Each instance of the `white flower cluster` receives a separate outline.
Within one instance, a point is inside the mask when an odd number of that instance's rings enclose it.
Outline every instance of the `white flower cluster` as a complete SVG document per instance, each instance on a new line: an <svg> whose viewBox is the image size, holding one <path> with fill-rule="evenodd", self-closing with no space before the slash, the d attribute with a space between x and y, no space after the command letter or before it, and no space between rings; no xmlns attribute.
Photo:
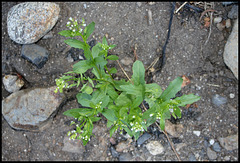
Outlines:
<svg viewBox="0 0 240 163"><path fill-rule="evenodd" d="M144 131L143 127L141 126L143 125L138 122L130 122L131 127L132 126L131 130L135 132L142 131ZM141 122L144 123L146 122Z"/></svg>
<svg viewBox="0 0 240 163"><path fill-rule="evenodd" d="M80 26L84 26L85 27L86 26L85 21L86 20L82 19L82 23L80 24L78 24L77 20L75 20L71 17L68 19L71 20L67 22L66 26L71 30L73 31L71 32L75 32L74 33L78 31L81 33L83 30Z"/></svg>

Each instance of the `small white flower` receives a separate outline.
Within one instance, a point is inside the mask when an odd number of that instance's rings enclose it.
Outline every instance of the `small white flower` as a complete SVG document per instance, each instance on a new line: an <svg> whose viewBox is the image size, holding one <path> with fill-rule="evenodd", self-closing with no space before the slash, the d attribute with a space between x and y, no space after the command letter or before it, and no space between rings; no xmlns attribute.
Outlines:
<svg viewBox="0 0 240 163"><path fill-rule="evenodd" d="M132 118L135 118L135 115L133 115Z"/></svg>
<svg viewBox="0 0 240 163"><path fill-rule="evenodd" d="M154 114L150 114L150 117L154 116L152 115Z"/></svg>
<svg viewBox="0 0 240 163"><path fill-rule="evenodd" d="M81 27L79 31L81 34L82 30Z"/></svg>
<svg viewBox="0 0 240 163"><path fill-rule="evenodd" d="M102 101L98 102L101 104L102 104Z"/></svg>
<svg viewBox="0 0 240 163"><path fill-rule="evenodd" d="M71 30L74 32L75 32L75 29Z"/></svg>
<svg viewBox="0 0 240 163"><path fill-rule="evenodd" d="M82 26L86 26L86 24L82 24Z"/></svg>
<svg viewBox="0 0 240 163"><path fill-rule="evenodd" d="M69 20L73 21L73 18L71 17L70 16Z"/></svg>
<svg viewBox="0 0 240 163"><path fill-rule="evenodd" d="M69 27L70 30L72 30L72 27Z"/></svg>
<svg viewBox="0 0 240 163"><path fill-rule="evenodd" d="M69 25L70 23L68 20L67 24Z"/></svg>

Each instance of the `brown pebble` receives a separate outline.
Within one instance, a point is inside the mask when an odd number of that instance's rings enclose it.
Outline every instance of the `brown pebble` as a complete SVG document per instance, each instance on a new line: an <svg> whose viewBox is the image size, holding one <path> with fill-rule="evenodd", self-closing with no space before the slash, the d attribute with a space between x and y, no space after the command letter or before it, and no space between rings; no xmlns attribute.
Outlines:
<svg viewBox="0 0 240 163"><path fill-rule="evenodd" d="M116 143L115 139L114 139L112 136L109 140L112 145L115 145Z"/></svg>

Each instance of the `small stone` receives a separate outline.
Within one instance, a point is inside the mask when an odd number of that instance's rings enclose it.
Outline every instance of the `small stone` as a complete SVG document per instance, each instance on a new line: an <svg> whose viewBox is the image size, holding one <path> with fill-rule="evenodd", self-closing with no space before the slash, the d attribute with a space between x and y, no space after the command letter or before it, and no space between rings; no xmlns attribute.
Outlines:
<svg viewBox="0 0 240 163"><path fill-rule="evenodd" d="M156 141L150 141L146 146L146 147L150 153L150 154L155 155L156 155L160 154L164 152L164 148L162 144L160 142Z"/></svg>
<svg viewBox="0 0 240 163"><path fill-rule="evenodd" d="M222 23L217 23L217 25L216 25L219 30L222 31L225 27L226 26Z"/></svg>
<svg viewBox="0 0 240 163"><path fill-rule="evenodd" d="M221 146L225 148L227 150L233 150L238 149L238 134L234 135L232 135L224 138L220 137L218 139L219 143L220 141Z"/></svg>
<svg viewBox="0 0 240 163"><path fill-rule="evenodd" d="M148 10L148 19L149 25L151 25L153 21L152 16L152 12L149 8Z"/></svg>
<svg viewBox="0 0 240 163"><path fill-rule="evenodd" d="M173 124L168 120L166 120L165 123L165 128L166 132L173 136L174 137L179 137L181 134L183 130L183 125L181 124Z"/></svg>
<svg viewBox="0 0 240 163"><path fill-rule="evenodd" d="M122 151L126 149L129 148L129 146L127 142L128 141L123 141L119 143L118 143L116 147L116 151L119 152L124 152Z"/></svg>
<svg viewBox="0 0 240 163"><path fill-rule="evenodd" d="M230 161L230 156L225 156L224 159L226 161Z"/></svg>
<svg viewBox="0 0 240 163"><path fill-rule="evenodd" d="M217 17L215 18L214 19L214 23L216 24L221 22L222 21L222 17Z"/></svg>
<svg viewBox="0 0 240 163"><path fill-rule="evenodd" d="M176 145L176 151L179 152L181 148L182 148L188 144L182 143L180 143Z"/></svg>
<svg viewBox="0 0 240 163"><path fill-rule="evenodd" d="M73 139L69 140L69 136L65 136L63 141L64 145L62 149L62 151L74 153L83 154L85 150L85 149L82 143L82 140L77 139L73 140L71 140Z"/></svg>
<svg viewBox="0 0 240 163"><path fill-rule="evenodd" d="M215 142L213 145L213 150L217 152L220 152L221 150L221 148L218 142Z"/></svg>
<svg viewBox="0 0 240 163"><path fill-rule="evenodd" d="M141 2L137 2L138 7L141 7L142 3Z"/></svg>
<svg viewBox="0 0 240 163"><path fill-rule="evenodd" d="M133 159L132 155L129 153L122 153L119 157L119 161L132 161Z"/></svg>
<svg viewBox="0 0 240 163"><path fill-rule="evenodd" d="M210 145L213 145L215 141L213 140L215 139L212 139L209 141Z"/></svg>
<svg viewBox="0 0 240 163"><path fill-rule="evenodd" d="M11 8L8 13L7 22L8 33L10 38L14 41L20 44L30 44L36 42L52 29L53 27L56 23L57 22L60 11L60 7L56 4L51 2L26 2L15 5Z"/></svg>
<svg viewBox="0 0 240 163"><path fill-rule="evenodd" d="M192 152L189 157L189 161L196 161L196 158L194 154Z"/></svg>
<svg viewBox="0 0 240 163"><path fill-rule="evenodd" d="M146 132L147 133L145 133L141 136L138 138L137 143L139 145L141 145L146 141L152 137L151 135Z"/></svg>
<svg viewBox="0 0 240 163"><path fill-rule="evenodd" d="M50 32L49 32L45 35L44 36L42 39L48 39L53 38L53 34L51 30Z"/></svg>
<svg viewBox="0 0 240 163"><path fill-rule="evenodd" d="M189 31L192 32L195 30L192 28L190 28Z"/></svg>
<svg viewBox="0 0 240 163"><path fill-rule="evenodd" d="M113 146L110 147L110 148L112 156L113 157L119 157L119 154Z"/></svg>
<svg viewBox="0 0 240 163"><path fill-rule="evenodd" d="M48 59L49 54L48 50L47 50L44 48L36 44L31 44L27 45L23 45L22 48L21 52L21 56L26 59L32 63L39 69L41 69L47 61Z"/></svg>
<svg viewBox="0 0 240 163"><path fill-rule="evenodd" d="M231 20L229 19L226 20L226 26L225 24L226 28L230 28L231 26Z"/></svg>
<svg viewBox="0 0 240 163"><path fill-rule="evenodd" d="M112 145L115 145L116 143L116 142L115 138L111 137L109 140Z"/></svg>
<svg viewBox="0 0 240 163"><path fill-rule="evenodd" d="M214 151L209 148L211 147L208 147L207 150L207 156L208 156L210 160L215 160L217 157L216 151L215 153Z"/></svg>
<svg viewBox="0 0 240 163"><path fill-rule="evenodd" d="M231 93L230 92L230 96L229 94L230 98L234 98L235 96L235 94Z"/></svg>
<svg viewBox="0 0 240 163"><path fill-rule="evenodd" d="M212 96L212 103L217 106L223 105L223 104L227 103L227 98L221 96L217 94L216 94Z"/></svg>
<svg viewBox="0 0 240 163"><path fill-rule="evenodd" d="M126 66L134 64L133 63L133 62L132 58L128 57L124 57L124 58L120 60L122 64L126 65Z"/></svg>
<svg viewBox="0 0 240 163"><path fill-rule="evenodd" d="M152 5L156 4L154 3L156 2L150 2L147 4Z"/></svg>
<svg viewBox="0 0 240 163"><path fill-rule="evenodd" d="M199 137L201 133L201 131L193 131L193 134L197 135Z"/></svg>
<svg viewBox="0 0 240 163"><path fill-rule="evenodd" d="M24 84L24 81L16 76L14 75L5 75L3 78L3 83L5 87L6 90L11 93L16 92L20 90Z"/></svg>

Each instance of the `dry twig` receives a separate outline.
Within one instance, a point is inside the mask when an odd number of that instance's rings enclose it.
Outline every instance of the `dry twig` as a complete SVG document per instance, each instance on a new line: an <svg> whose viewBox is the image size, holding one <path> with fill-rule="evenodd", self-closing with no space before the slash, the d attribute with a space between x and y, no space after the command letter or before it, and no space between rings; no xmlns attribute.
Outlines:
<svg viewBox="0 0 240 163"><path fill-rule="evenodd" d="M187 2L188 1L184 2L174 13L176 14L183 6L184 8L184 6Z"/></svg>

